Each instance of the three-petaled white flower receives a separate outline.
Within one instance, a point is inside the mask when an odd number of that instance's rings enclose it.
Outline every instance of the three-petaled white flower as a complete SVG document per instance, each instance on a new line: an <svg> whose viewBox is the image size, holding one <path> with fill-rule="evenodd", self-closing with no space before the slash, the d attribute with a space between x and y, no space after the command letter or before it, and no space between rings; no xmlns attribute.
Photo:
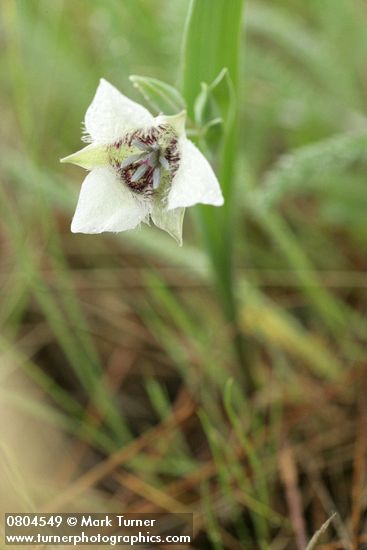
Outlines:
<svg viewBox="0 0 367 550"><path fill-rule="evenodd" d="M87 110L85 118L86 140L91 143L81 150L61 160L61 162L69 162L91 170L82 185L78 203L71 227L72 232L91 233L118 232L135 228L142 222L149 223L150 219L160 228L166 231L182 245L182 225L185 208L200 203L218 206L223 205L223 198L217 178L207 160L185 134L186 112L173 116L160 115L154 118L144 107L129 99L102 78L92 103Z"/></svg>

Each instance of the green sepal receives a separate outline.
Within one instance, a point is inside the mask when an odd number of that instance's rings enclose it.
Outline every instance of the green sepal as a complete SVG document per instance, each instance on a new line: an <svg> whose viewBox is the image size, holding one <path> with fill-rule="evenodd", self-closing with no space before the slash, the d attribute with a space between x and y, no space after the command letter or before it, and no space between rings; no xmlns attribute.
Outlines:
<svg viewBox="0 0 367 550"><path fill-rule="evenodd" d="M162 121L165 124L170 125L179 137L185 135L186 115L186 111L184 110L179 113L174 115L162 115L158 117L158 121Z"/></svg>
<svg viewBox="0 0 367 550"><path fill-rule="evenodd" d="M179 246L182 246L183 243L182 238L182 231L185 208L177 208L172 210L168 210L162 207L160 203L156 201L153 206L153 209L151 213L151 218L153 222L156 226L170 234L176 241Z"/></svg>
<svg viewBox="0 0 367 550"><path fill-rule="evenodd" d="M109 164L109 157L108 146L104 144L100 145L90 144L82 149L68 156L61 159L60 160L61 163L69 163L74 164L83 168L90 170L97 167L106 166Z"/></svg>
<svg viewBox="0 0 367 550"><path fill-rule="evenodd" d="M143 77L144 76L130 75L130 80L136 89L140 92L151 108L156 114L163 113L170 115L178 113L186 109L186 104L184 99L178 90L172 86L155 78Z"/></svg>

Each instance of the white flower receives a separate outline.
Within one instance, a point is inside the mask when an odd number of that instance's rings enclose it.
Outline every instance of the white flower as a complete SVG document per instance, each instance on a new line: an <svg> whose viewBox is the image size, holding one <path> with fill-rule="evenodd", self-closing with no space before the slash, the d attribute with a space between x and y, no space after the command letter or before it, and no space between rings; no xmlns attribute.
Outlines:
<svg viewBox="0 0 367 550"><path fill-rule="evenodd" d="M86 138L91 143L80 151L65 158L60 162L69 162L90 170L82 185L78 203L71 227L72 232L91 233L118 232L135 228L142 222L149 223L150 219L160 228L166 231L182 245L182 225L185 208L200 203L218 206L223 205L223 198L218 181L209 163L196 147L185 135L185 112L172 116L161 115L155 118L142 106L130 100L109 83L102 79L85 117Z"/></svg>

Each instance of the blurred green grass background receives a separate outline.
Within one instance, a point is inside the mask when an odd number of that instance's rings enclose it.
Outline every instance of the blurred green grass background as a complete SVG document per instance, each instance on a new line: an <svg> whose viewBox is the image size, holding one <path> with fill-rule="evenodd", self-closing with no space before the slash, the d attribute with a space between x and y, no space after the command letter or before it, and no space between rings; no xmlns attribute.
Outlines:
<svg viewBox="0 0 367 550"><path fill-rule="evenodd" d="M233 289L247 355L242 363L234 351L235 328L228 322L214 284L215 274L193 214L186 214L183 249L153 227L114 236L71 235L69 227L83 175L79 168L59 166L58 158L80 148L81 123L101 75L134 99L141 100L129 82L129 74L149 75L177 85L188 0L2 0L0 7L0 139L1 337L1 402L46 426L51 425L67 436L52 483L37 488L36 478L29 483L34 506L64 507L83 500L91 486L104 506L137 511L193 511L197 519L193 548L299 549L335 509L339 514L319 544L321 548L362 548L366 540L366 452L367 448L366 371L367 204L366 165L367 8L363 0L247 1L243 27L239 84L239 145L232 185L235 199L230 215L234 268ZM27 392L16 382L19 372L34 384ZM246 372L251 371L256 389L250 394L246 387Z"/></svg>

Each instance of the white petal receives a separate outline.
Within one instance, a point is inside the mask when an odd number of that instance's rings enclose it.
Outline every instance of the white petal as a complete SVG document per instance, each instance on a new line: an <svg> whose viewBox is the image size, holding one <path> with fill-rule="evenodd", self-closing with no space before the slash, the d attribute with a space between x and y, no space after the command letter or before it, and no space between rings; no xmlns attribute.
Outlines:
<svg viewBox="0 0 367 550"><path fill-rule="evenodd" d="M180 152L181 156L180 163L177 173L173 179L171 189L168 195L168 209L170 210L179 207L187 207L192 206L198 203L208 204L216 206L221 206L224 202L219 183L210 165L206 159L196 146L189 139L183 138L180 141Z"/></svg>
<svg viewBox="0 0 367 550"><path fill-rule="evenodd" d="M148 216L151 207L149 201L137 198L116 176L112 169L105 168L97 168L90 172L83 182L76 211L71 226L71 231L75 233L91 233L116 232L133 229Z"/></svg>
<svg viewBox="0 0 367 550"><path fill-rule="evenodd" d="M121 93L113 86L105 80L101 78L97 91L93 100L87 111L85 118L85 125L87 133L89 134L93 141L101 143L110 143L118 139L126 132L133 129L149 126L153 124L154 118L144 107L128 98Z"/></svg>
<svg viewBox="0 0 367 550"><path fill-rule="evenodd" d="M182 231L183 221L185 210L184 208L179 208L169 211L163 208L158 204L154 204L153 209L151 215L152 220L156 226L165 231L169 233L177 242L179 246L182 246Z"/></svg>

